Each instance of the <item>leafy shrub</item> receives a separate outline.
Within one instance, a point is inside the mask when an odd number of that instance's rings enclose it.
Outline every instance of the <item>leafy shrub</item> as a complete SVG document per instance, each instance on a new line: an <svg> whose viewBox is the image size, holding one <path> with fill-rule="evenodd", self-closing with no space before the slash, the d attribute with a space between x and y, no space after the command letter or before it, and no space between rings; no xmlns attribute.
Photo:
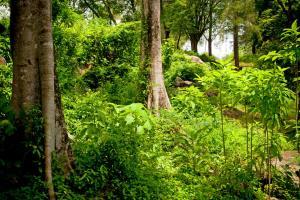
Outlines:
<svg viewBox="0 0 300 200"><path fill-rule="evenodd" d="M172 63L170 67L165 73L165 78L167 85L168 86L172 86L175 84L175 80L178 76L179 77L183 80L192 81L198 76L204 76L207 70L207 66L204 64L200 64L192 62L185 54L178 53L174 53L173 57L172 58Z"/></svg>
<svg viewBox="0 0 300 200"><path fill-rule="evenodd" d="M172 104L176 110L180 113L184 113L184 116L188 118L192 118L198 116L202 116L206 114L213 115L217 112L216 111L214 107L208 102L207 98L204 94L204 93L199 91L199 89L193 86L186 89L180 91L177 95L173 97L172 102Z"/></svg>
<svg viewBox="0 0 300 200"><path fill-rule="evenodd" d="M287 168L282 169L284 170L274 170L273 175L271 189L272 187L272 195L278 198L283 199L298 199L300 198L300 194L299 187L296 183L293 176L293 172L292 172Z"/></svg>
<svg viewBox="0 0 300 200"><path fill-rule="evenodd" d="M138 57L139 45L138 47L139 33L138 23L129 23L123 24L113 27L108 26L106 23L99 19L95 19L88 22L81 20L77 20L76 23L69 25L63 23L55 25L54 32L54 42L56 49L56 54L60 55L57 60L59 78L63 91L73 89L74 86L82 84L78 79L78 71L85 71L80 75L84 75L83 80L90 88L94 89L108 82L114 81L114 77L124 77L132 68L137 67L139 62Z"/></svg>
<svg viewBox="0 0 300 200"><path fill-rule="evenodd" d="M151 116L141 104L133 104L126 106L118 106L114 104L99 101L99 94L95 93L87 96L82 100L78 100L74 107L75 112L70 113L66 112L69 117L76 113L76 117L72 117L74 133L76 133L74 147L77 169L71 177L71 187L90 197L100 196L111 199L126 197L131 198L143 197L149 199L157 198L159 195L160 185L156 180L157 174L153 168L156 162L151 160L151 154L153 131L153 124Z"/></svg>
<svg viewBox="0 0 300 200"><path fill-rule="evenodd" d="M172 63L172 58L176 48L175 47L175 41L172 39L167 39L169 40L165 40L162 46L162 51L163 63L163 67L164 71L168 70L170 67Z"/></svg>
<svg viewBox="0 0 300 200"><path fill-rule="evenodd" d="M199 55L199 58L204 62L215 62L216 60L217 59L213 56L210 56L206 53L202 53L204 54Z"/></svg>
<svg viewBox="0 0 300 200"><path fill-rule="evenodd" d="M11 189L3 192L1 193L0 191L0 199L5 200L15 199L34 200L44 200L48 199L45 184L42 180L42 177L37 176L37 177L31 176L33 177L29 177L29 182L26 186L20 187L16 189Z"/></svg>

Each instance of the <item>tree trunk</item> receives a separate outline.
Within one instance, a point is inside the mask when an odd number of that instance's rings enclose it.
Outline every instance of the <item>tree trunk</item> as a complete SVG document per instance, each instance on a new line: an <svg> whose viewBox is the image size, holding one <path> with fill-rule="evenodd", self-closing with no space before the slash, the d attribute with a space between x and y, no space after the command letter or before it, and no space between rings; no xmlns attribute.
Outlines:
<svg viewBox="0 0 300 200"><path fill-rule="evenodd" d="M12 105L18 119L21 112L30 110L34 105L38 105L40 103L39 92L39 87L38 80L39 74L37 66L37 33L35 30L37 26L36 21L37 17L37 4L30 1L22 0L18 1L11 1L11 45L12 49L13 69L12 101ZM23 124L19 124L19 126L25 126L26 122Z"/></svg>
<svg viewBox="0 0 300 200"><path fill-rule="evenodd" d="M181 32L180 30L176 43L176 48L179 49L180 49L180 42L181 36Z"/></svg>
<svg viewBox="0 0 300 200"><path fill-rule="evenodd" d="M111 10L109 3L105 0L103 0L103 2L108 14L111 21L114 25L117 25L117 23Z"/></svg>
<svg viewBox="0 0 300 200"><path fill-rule="evenodd" d="M208 43L208 52L209 56L212 56L212 31L213 25L212 6L212 1L210 1L209 12L209 28Z"/></svg>
<svg viewBox="0 0 300 200"><path fill-rule="evenodd" d="M252 54L255 55L256 53L256 49L258 41L258 37L256 33L254 33L252 37L252 46L251 51L252 49Z"/></svg>
<svg viewBox="0 0 300 200"><path fill-rule="evenodd" d="M168 39L170 36L170 31L168 27L167 27L165 22L162 20L161 27L161 34L162 42L164 39ZM163 8L163 2L164 4L163 0L160 0L160 3L161 7L160 5L161 10L161 14L159 15L163 16L164 9Z"/></svg>
<svg viewBox="0 0 300 200"><path fill-rule="evenodd" d="M52 184L51 153L55 150L59 158L64 158L61 162L65 164L65 172L71 171L70 159L71 151L68 141L68 137L65 126L58 87L58 83L55 80L54 57L51 18L51 0L20 0L18 1L11 1L11 41L13 64L13 86L12 103L13 109L16 115L17 125L17 132L19 132L26 138L29 134L33 137L44 137L45 141L44 145L45 149L45 172L47 184L49 191L49 199L55 199L55 195ZM41 108L43 120L44 135L33 135L38 133L32 133L33 121L27 118L33 108ZM34 162L33 160L28 162Z"/></svg>
<svg viewBox="0 0 300 200"><path fill-rule="evenodd" d="M239 44L238 37L239 37L238 33L239 29L238 25L234 25L233 30L233 43L234 57L235 65L238 69L240 68L239 63Z"/></svg>
<svg viewBox="0 0 300 200"><path fill-rule="evenodd" d="M191 34L190 36L191 46L191 50L197 53L198 53L198 43L200 39L197 34Z"/></svg>
<svg viewBox="0 0 300 200"><path fill-rule="evenodd" d="M144 53L145 59L144 65L145 63L148 69L150 66L150 78L148 100L148 108L156 111L160 109L160 108L164 108L169 109L171 106L166 90L164 83L163 72L162 68L161 47L161 40L160 17L160 0L143 0L143 12L145 19L144 21L147 23L145 27L147 31L146 35L146 37L144 36L145 41L143 41L144 45Z"/></svg>
<svg viewBox="0 0 300 200"><path fill-rule="evenodd" d="M39 14L39 31L38 29L39 37L39 56L39 69L40 75L42 111L44 127L45 141L45 175L49 198L51 200L55 200L55 195L52 178L52 153L55 149L55 99L54 76L54 54L52 33L51 16L51 0L39 0L38 6Z"/></svg>

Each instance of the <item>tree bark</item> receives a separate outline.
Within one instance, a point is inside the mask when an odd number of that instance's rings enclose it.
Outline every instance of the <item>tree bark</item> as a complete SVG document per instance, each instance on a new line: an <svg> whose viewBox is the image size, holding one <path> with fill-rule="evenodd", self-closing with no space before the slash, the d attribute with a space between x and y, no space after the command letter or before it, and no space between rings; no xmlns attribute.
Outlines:
<svg viewBox="0 0 300 200"><path fill-rule="evenodd" d="M180 49L180 42L181 36L181 32L180 32L177 39L176 46L177 49Z"/></svg>
<svg viewBox="0 0 300 200"><path fill-rule="evenodd" d="M239 35L238 36L239 32L238 34L239 29L238 25L234 25L233 28L233 43L234 57L235 65L238 69L240 68L239 63L239 43L238 39Z"/></svg>
<svg viewBox="0 0 300 200"><path fill-rule="evenodd" d="M164 83L163 72L162 68L161 47L161 39L160 16L160 0L143 0L143 12L145 19L144 21L147 23L145 27L147 31L146 35L146 37L144 36L145 41L144 42L144 51L145 49L144 56L145 56L144 60L147 67L145 68L150 68L150 80L149 87L148 100L147 104L149 109L152 109L156 111L162 108L169 109L171 106L167 92Z"/></svg>
<svg viewBox="0 0 300 200"><path fill-rule="evenodd" d="M12 49L13 69L12 101L12 105L18 119L18 117L22 110L26 111L30 109L35 105L37 105L40 103L39 92L39 85L35 83L39 82L39 74L37 66L37 34L36 30L37 24L35 20L33 20L38 18L36 3L31 3L32 1L21 0L19 1L11 1L11 45Z"/></svg>
<svg viewBox="0 0 300 200"><path fill-rule="evenodd" d="M253 56L254 55L256 54L256 49L258 42L258 37L256 33L253 33L252 39L252 43L251 48Z"/></svg>
<svg viewBox="0 0 300 200"><path fill-rule="evenodd" d="M117 25L117 23L111 10L109 3L105 0L103 0L103 2L108 14L111 21L114 25Z"/></svg>
<svg viewBox="0 0 300 200"><path fill-rule="evenodd" d="M213 20L213 15L212 17L213 13L211 12L213 12L212 8L213 4L212 6L212 1L210 1L209 10L209 28L208 32L209 30L208 41L208 52L209 56L212 56L212 36Z"/></svg>
<svg viewBox="0 0 300 200"><path fill-rule="evenodd" d="M96 17L100 18L100 16L99 12L95 9L94 10L93 5L89 5L91 4L86 0L83 1L86 5L92 12Z"/></svg>
<svg viewBox="0 0 300 200"><path fill-rule="evenodd" d="M52 178L52 153L55 149L55 100L54 77L54 54L52 33L51 16L51 0L39 0L38 4L39 16L39 31L38 29L39 37L39 69L40 75L42 111L43 117L44 128L45 142L45 175L49 198L51 200L55 200L55 195L53 183Z"/></svg>
<svg viewBox="0 0 300 200"><path fill-rule="evenodd" d="M11 41L13 64L13 86L12 103L13 109L16 115L17 125L17 132L20 132L26 139L26 135L32 135L35 137L44 137L45 141L44 145L45 155L45 172L46 180L49 191L49 199L55 199L55 195L52 183L51 154L54 150L58 157L64 158L62 161L65 165L64 169L67 174L71 169L70 159L71 151L68 141L69 141L65 125L61 103L58 84L55 78L54 57L51 18L51 0L11 0ZM33 108L41 108L42 111L44 134L34 136L31 130L33 122L24 117L28 115Z"/></svg>
<svg viewBox="0 0 300 200"><path fill-rule="evenodd" d="M200 37L196 34L190 34L191 48L191 50L197 53L198 53L198 43L200 39Z"/></svg>

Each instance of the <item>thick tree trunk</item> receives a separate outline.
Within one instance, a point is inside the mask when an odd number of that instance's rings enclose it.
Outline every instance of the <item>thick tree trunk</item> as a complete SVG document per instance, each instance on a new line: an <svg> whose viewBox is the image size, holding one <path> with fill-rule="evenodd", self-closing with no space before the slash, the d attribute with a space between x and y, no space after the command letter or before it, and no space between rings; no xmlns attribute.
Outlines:
<svg viewBox="0 0 300 200"><path fill-rule="evenodd" d="M191 34L190 36L191 46L191 50L197 53L198 51L198 43L200 39L200 37L196 34Z"/></svg>
<svg viewBox="0 0 300 200"><path fill-rule="evenodd" d="M238 25L234 25L233 30L233 43L234 57L235 65L238 69L240 68L239 63L239 40L238 42L239 38L238 39L239 35L239 32L238 34L239 29Z"/></svg>
<svg viewBox="0 0 300 200"><path fill-rule="evenodd" d="M39 74L37 66L37 37L36 26L37 28L36 20L34 20L38 18L37 14L37 4L30 1L22 0L18 1L11 1L11 35L12 57L14 65L13 69L12 102L13 107L18 119L21 112L29 110L34 106L40 104L39 91L39 84L37 84L39 81ZM25 124L21 125L19 126L25 126Z"/></svg>
<svg viewBox="0 0 300 200"><path fill-rule="evenodd" d="M60 162L65 164L65 168L66 175L71 169L70 159L71 153L68 141L68 136L66 131L59 92L58 88L58 84L55 80L54 58L51 19L51 0L21 0L17 1L11 0L11 40L13 64L13 86L12 105L15 112L18 124L17 132L25 135L17 138L25 138L29 135L36 137L45 137L45 172L47 184L49 188L49 196L51 200L55 198L52 182L51 159L51 152L55 151L59 157L64 158ZM33 135L32 130L32 126L33 122L26 117L30 113L33 108L41 108L44 125L44 135ZM35 162L27 160L26 162Z"/></svg>
<svg viewBox="0 0 300 200"><path fill-rule="evenodd" d="M147 23L145 27L147 31L146 36L144 43L144 47L145 53L144 51L145 60L144 64L150 67L150 78L148 100L147 104L149 109L153 109L156 111L160 109L160 108L164 108L169 109L171 106L164 83L163 72L162 68L161 47L161 39L160 18L160 0L143 0L143 12L145 19L144 21Z"/></svg>

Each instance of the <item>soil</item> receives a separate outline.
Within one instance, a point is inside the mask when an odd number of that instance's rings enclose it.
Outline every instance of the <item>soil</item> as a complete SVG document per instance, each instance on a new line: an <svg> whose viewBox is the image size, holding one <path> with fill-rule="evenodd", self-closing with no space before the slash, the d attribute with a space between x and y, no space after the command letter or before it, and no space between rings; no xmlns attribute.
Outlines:
<svg viewBox="0 0 300 200"><path fill-rule="evenodd" d="M294 180L299 184L299 178L296 174L296 171L300 171L300 166L298 162L297 164L296 158L299 158L300 154L296 151L284 151L282 154L282 158L281 160L277 159L275 159L272 161L273 165L275 165L278 169L282 169L286 167L288 167L293 173Z"/></svg>

